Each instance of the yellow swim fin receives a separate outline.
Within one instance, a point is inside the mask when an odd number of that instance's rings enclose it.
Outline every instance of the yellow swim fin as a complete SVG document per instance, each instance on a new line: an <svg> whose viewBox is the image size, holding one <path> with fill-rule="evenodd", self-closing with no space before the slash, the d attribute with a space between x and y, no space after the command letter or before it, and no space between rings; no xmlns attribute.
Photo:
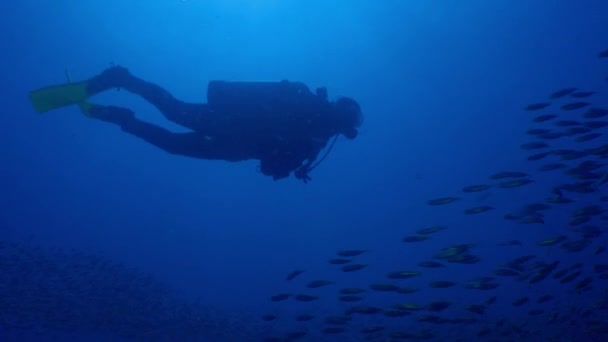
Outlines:
<svg viewBox="0 0 608 342"><path fill-rule="evenodd" d="M79 103L78 104L80 110L85 116L90 117L91 117L91 109L96 105L86 101L83 101Z"/></svg>
<svg viewBox="0 0 608 342"><path fill-rule="evenodd" d="M87 81L82 82L65 84L47 87L32 91L29 94L29 98L37 112L41 113L56 109L70 105L82 104L88 98L87 89Z"/></svg>

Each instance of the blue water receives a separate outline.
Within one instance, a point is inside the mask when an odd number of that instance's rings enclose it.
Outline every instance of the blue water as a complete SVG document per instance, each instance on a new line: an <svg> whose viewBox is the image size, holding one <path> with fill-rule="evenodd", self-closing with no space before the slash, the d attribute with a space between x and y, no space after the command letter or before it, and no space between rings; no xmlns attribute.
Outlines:
<svg viewBox="0 0 608 342"><path fill-rule="evenodd" d="M40 274L48 265L35 264L31 270L17 267L30 249L47 256L54 266L89 254L149 276L173 289L170 303L201 303L201 320L215 322L213 333L182 336L172 330L157 333L147 325L124 327L123 331L141 331L141 335L126 336L109 324L88 319L92 299L78 290L53 292L57 303L70 294L78 304L61 309L82 319L69 324L39 314L44 304L25 293L23 306L0 305L0 340L71 340L162 339L252 341L305 330L304 341L362 341L361 327L379 324L387 329L371 340L386 341L391 331L433 332L432 340L471 340L483 327L492 329L489 340L573 339L602 340L602 334L588 332L589 320L599 320L607 330L606 282L591 271L593 263L608 263L607 254L592 255L606 240L601 234L582 252L566 252L560 246L538 247L536 241L560 234L578 239L568 224L572 210L592 204L608 207L599 197L608 195L607 185L593 193L567 194L576 202L547 210L544 224L520 225L502 217L528 203L544 201L553 186L574 182L561 171L540 173L519 145L533 140L524 133L535 114L523 110L527 104L546 101L550 93L568 86L598 92L585 101L606 107L608 60L597 55L608 48L608 3L600 0L570 1L470 1L464 2L239 0L51 1L2 1L0 31L2 71L0 241L13 244L11 267L1 263L0 280L21 283L26 292L36 288L30 272ZM356 141L340 140L306 185L292 177L277 182L257 172L255 161L238 162L208 161L170 155L109 125L83 116L75 105L41 115L35 113L26 96L30 90L66 81L66 69L72 80L85 80L113 64L125 65L136 76L162 85L183 101L204 102L207 82L218 79L241 81L301 81L313 88L327 86L330 98L349 95L359 102L366 118ZM479 319L473 324L434 324L417 322L418 313L402 318L356 315L341 335L322 334L324 317L340 315L352 304L336 301L338 288L390 282L384 274L399 270L422 270L422 276L396 283L422 289L412 294L373 293L369 289L363 304L384 307L408 301L422 305L441 299L455 302L442 316ZM498 277L499 287L491 291L466 290L463 285L475 277L491 276L496 266L528 253L545 262L560 261L559 269L580 262L586 267L583 275L593 276L592 289L579 293L572 288L583 277L564 285L550 278L535 284ZM179 132L185 129L168 122L149 104L127 92L109 91L94 98L94 102L130 107L138 117ZM416 263L431 259L441 248L459 243L474 244L473 251L482 261L471 265L454 264L440 269L421 269ZM493 188L483 193L462 194L462 186L492 182L487 177L501 170L531 173L534 184L512 189ZM345 273L326 262L342 249L367 249L356 261L370 265L358 272ZM543 307L544 314L531 317L527 311L540 305L512 306L512 300L528 295L532 301L546 292L558 298ZM439 224L449 227L428 241L406 244L400 240L418 229ZM321 298L308 304L292 300L272 302L270 296L283 292L316 294ZM565 139L550 142L554 148L591 148L607 143L604 136L581 145ZM495 294L498 300L482 316L463 310L469 304L479 304ZM453 195L462 199L446 206L428 206L426 200ZM459 285L444 290L427 287L432 280L452 280ZM464 215L463 209L486 204L496 209L477 215ZM322 278L336 282L324 288L306 289L306 282ZM130 277L101 267L98 279ZM496 243L521 239L523 246L497 248ZM316 316L311 322L296 322L294 316L306 312ZM291 282L283 279L295 268L306 271ZM599 302L589 318L571 319ZM605 233L606 222L598 216L590 221ZM140 304L158 295L143 289ZM546 323L556 311L562 323ZM273 322L262 321L264 313L278 316ZM59 251L69 251L70 258L54 258ZM69 267L70 274L80 278L79 268ZM39 281L54 284L59 280L42 277ZM120 311L103 314L120 318Z"/></svg>

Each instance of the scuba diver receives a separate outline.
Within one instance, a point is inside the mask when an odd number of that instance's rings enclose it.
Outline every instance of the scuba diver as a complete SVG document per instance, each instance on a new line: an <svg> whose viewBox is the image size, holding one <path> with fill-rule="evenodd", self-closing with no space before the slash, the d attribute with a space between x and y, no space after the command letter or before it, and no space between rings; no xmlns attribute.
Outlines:
<svg viewBox="0 0 608 342"><path fill-rule="evenodd" d="M359 104L351 98L341 97L334 101L328 101L326 88L318 88L314 94L303 83L286 81L276 82L244 82L210 81L207 90L207 103L188 103L177 99L162 87L133 76L125 67L113 66L88 80L47 87L30 92L30 99L36 111L40 113L70 105L78 105L83 113L92 118L118 125L122 130L172 154L212 160L239 161L255 159L260 161L259 170L265 175L277 180L288 177L292 171L297 179L307 182L311 179L309 173L326 157L339 135L354 139L362 122L362 114ZM123 89L140 96L153 105L169 120L191 130L186 133L174 133L156 125L137 119L131 109L88 103L87 98L110 89ZM324 156L315 163L320 152L333 139Z"/></svg>

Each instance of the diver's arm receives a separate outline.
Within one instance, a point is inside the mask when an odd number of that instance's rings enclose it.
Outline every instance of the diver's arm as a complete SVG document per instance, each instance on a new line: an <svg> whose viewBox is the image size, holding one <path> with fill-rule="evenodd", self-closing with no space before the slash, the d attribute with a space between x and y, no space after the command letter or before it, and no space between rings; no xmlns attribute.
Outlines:
<svg viewBox="0 0 608 342"><path fill-rule="evenodd" d="M301 166L296 170L295 169L294 175L296 178L301 180L305 183L306 183L311 180L311 178L308 174L317 158L320 151L320 149L317 149L309 158L305 160L303 165Z"/></svg>

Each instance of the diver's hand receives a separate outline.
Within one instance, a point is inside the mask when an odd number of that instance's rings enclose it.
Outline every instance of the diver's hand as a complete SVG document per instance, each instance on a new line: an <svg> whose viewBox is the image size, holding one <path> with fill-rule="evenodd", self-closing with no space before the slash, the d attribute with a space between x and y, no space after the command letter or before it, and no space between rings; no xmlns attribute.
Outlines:
<svg viewBox="0 0 608 342"><path fill-rule="evenodd" d="M301 180L305 183L308 183L310 180L311 182L311 178L308 174L309 169L306 167L301 167L295 171L294 174L297 179Z"/></svg>

